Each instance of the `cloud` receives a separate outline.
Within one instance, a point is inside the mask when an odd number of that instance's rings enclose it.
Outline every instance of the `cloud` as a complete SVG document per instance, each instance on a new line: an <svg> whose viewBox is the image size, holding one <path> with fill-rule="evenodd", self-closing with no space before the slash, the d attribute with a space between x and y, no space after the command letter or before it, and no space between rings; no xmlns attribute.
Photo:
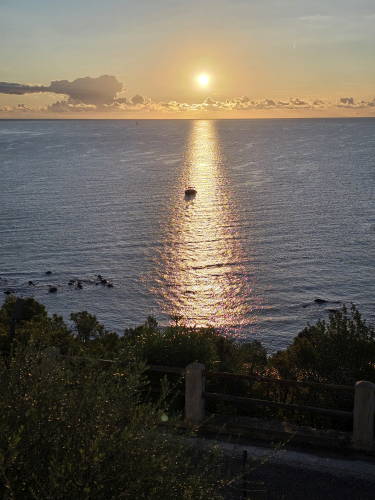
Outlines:
<svg viewBox="0 0 375 500"><path fill-rule="evenodd" d="M228 99L224 101L218 101L208 97L203 103L199 104L193 105L196 109L205 109L222 111L223 110L241 110L245 111L252 110L283 109L299 109L303 108L314 109L316 104L297 97L284 100L277 100L270 98L266 98L259 100L250 100L250 98L246 96L236 98ZM324 101L319 101L320 105Z"/></svg>
<svg viewBox="0 0 375 500"><path fill-rule="evenodd" d="M357 109L361 109L371 107L369 108L375 107L375 98L369 101L362 100L357 102L355 100L353 97L345 97L340 99L337 105L337 106L343 108Z"/></svg>
<svg viewBox="0 0 375 500"><path fill-rule="evenodd" d="M207 97L203 102L190 104L174 100L157 102L148 97L137 95L129 99L125 98L118 98L112 105L105 107L114 111L158 111L162 113L175 112L179 113L188 112L209 112L265 110L316 110L331 109L343 107L354 108L375 107L375 98L371 101L361 101L356 104L353 98L341 98L338 103L316 99L310 100L298 97L291 97L287 99L279 100L268 98L257 100L251 100L248 96L244 96L223 100L217 100L211 97Z"/></svg>
<svg viewBox="0 0 375 500"><path fill-rule="evenodd" d="M0 82L0 93L9 94L21 95L29 93L33 93L48 92L48 87L43 86L29 85L25 85L17 83Z"/></svg>
<svg viewBox="0 0 375 500"><path fill-rule="evenodd" d="M313 105L315 108L319 108L320 107L324 108L326 104L323 100L317 99L313 101Z"/></svg>
<svg viewBox="0 0 375 500"><path fill-rule="evenodd" d="M79 78L71 82L64 80L50 82L49 91L54 93L67 95L74 102L97 105L111 104L114 100L118 92L122 90L122 84L114 76L106 75L95 78L89 77Z"/></svg>
<svg viewBox="0 0 375 500"><path fill-rule="evenodd" d="M80 103L74 103L68 100L61 100L63 101L58 101L50 105L46 109L47 111L57 113L75 112L92 111L96 111L97 107L96 105Z"/></svg>
<svg viewBox="0 0 375 500"><path fill-rule="evenodd" d="M291 99L292 106L293 105L297 107L312 107L312 104L307 102L308 101L303 100L299 98L293 98L295 99Z"/></svg>
<svg viewBox="0 0 375 500"><path fill-rule="evenodd" d="M23 111L30 112L34 110L30 107L24 104L19 104L18 103L17 108L19 111Z"/></svg>
<svg viewBox="0 0 375 500"><path fill-rule="evenodd" d="M375 99L355 101L354 97L341 97L336 103L319 99L309 99L296 96L282 99L277 99L270 97L254 100L245 95L221 100L209 96L201 102L192 103L180 102L175 100L163 101L155 101L149 97L137 94L132 97L122 95L123 86L115 76L103 75L98 77L82 77L72 81L64 80L52 81L49 86L37 85L27 85L16 83L0 82L0 93L18 95L34 93L54 93L65 97L44 108L32 109L22 104L14 107L4 106L0 108L0 112L5 113L32 111L52 113L81 113L85 112L116 113L161 113L165 114L178 113L185 114L227 112L243 112L269 110L333 110L341 108L346 108L354 110L365 108L375 110Z"/></svg>
<svg viewBox="0 0 375 500"><path fill-rule="evenodd" d="M22 103L12 106L4 105L6 106L0 106L0 113L27 113L31 113L35 111L34 109Z"/></svg>
<svg viewBox="0 0 375 500"><path fill-rule="evenodd" d="M137 94L130 98L125 97L115 98L112 104L106 105L104 109L115 111L140 111L145 110L154 111L161 107L161 103L154 102L151 98Z"/></svg>
<svg viewBox="0 0 375 500"><path fill-rule="evenodd" d="M139 104L144 104L145 100L146 99L142 96L137 94L138 95L133 96L131 100L132 104L136 105Z"/></svg>
<svg viewBox="0 0 375 500"><path fill-rule="evenodd" d="M340 98L340 100L338 106L343 107L352 107L355 105L354 98L352 97L343 97L345 98Z"/></svg>
<svg viewBox="0 0 375 500"><path fill-rule="evenodd" d="M95 78L91 77L79 78L70 82L69 80L52 81L49 86L28 85L24 85L16 83L0 82L0 93L9 94L15 94L19 95L33 93L40 93L45 92L66 95L71 103L80 103L98 106L112 104L116 97L123 87L122 83L118 81L115 76L103 75Z"/></svg>

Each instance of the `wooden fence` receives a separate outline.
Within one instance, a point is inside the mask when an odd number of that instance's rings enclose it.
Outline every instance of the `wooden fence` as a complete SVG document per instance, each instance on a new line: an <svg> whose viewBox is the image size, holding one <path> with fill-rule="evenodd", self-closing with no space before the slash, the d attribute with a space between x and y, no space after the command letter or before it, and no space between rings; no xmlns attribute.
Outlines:
<svg viewBox="0 0 375 500"><path fill-rule="evenodd" d="M195 424L201 424L206 417L205 412L205 404L207 400L226 401L236 404L247 403L258 406L291 409L347 419L353 419L352 446L358 450L370 451L374 449L375 390L375 384L367 381L357 381L354 387L329 384L323 384L273 379L265 377L258 377L216 372L206 372L204 364L192 363L185 368L185 421ZM267 382L295 385L302 385L314 387L318 390L323 388L338 391L354 391L354 406L352 412L317 407L276 402L226 394L206 392L205 387L205 376L210 376L237 379L261 380Z"/></svg>
<svg viewBox="0 0 375 500"><path fill-rule="evenodd" d="M324 384L282 379L277 379L255 375L254 376L221 372L208 372L203 364L195 362L188 365L185 369L178 367L151 365L147 367L148 371L181 375L185 381L185 403L184 416L187 423L196 425L204 423L206 416L206 401L224 401L240 405L247 404L264 407L288 409L353 420L352 445L354 449L366 451L375 451L374 433L375 429L375 384L368 381L357 381L354 386L349 386L333 384ZM299 387L309 387L319 390L329 390L337 392L348 392L354 395L353 411L347 411L303 405L279 402L214 392L206 392L206 377L236 380L245 380ZM102 360L78 357L77 359L110 364L118 364L115 360Z"/></svg>

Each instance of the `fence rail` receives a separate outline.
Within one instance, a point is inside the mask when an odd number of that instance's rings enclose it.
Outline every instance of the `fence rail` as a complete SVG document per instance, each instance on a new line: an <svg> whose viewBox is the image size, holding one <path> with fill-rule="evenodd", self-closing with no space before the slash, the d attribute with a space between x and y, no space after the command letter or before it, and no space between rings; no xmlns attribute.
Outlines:
<svg viewBox="0 0 375 500"><path fill-rule="evenodd" d="M152 371L165 373L169 373L178 374L182 376L186 375L185 374L185 369L183 368L166 366L156 365L148 365L147 367L147 371Z"/></svg>
<svg viewBox="0 0 375 500"><path fill-rule="evenodd" d="M205 417L205 399L211 399L243 404L249 404L313 412L319 414L326 415L348 419L353 417L352 447L359 450L370 451L375 450L374 435L375 411L375 384L365 381L358 381L354 388L354 407L352 412L285 403L281 403L226 394L205 392L205 366L199 363L192 363L185 368L185 418L193 423L201 423ZM227 377L240 379L248 376L225 374L214 372L207 372L208 377ZM348 390L348 386L336 386L332 384L325 384L326 388L337 390ZM269 378L263 382L270 382ZM280 382L276 378L273 382ZM288 381L288 383L296 381Z"/></svg>
<svg viewBox="0 0 375 500"><path fill-rule="evenodd" d="M201 424L205 418L205 400L227 401L237 404L246 404L267 407L282 408L300 411L306 411L318 414L347 419L353 419L352 447L356 449L367 451L375 451L374 439L375 435L375 384L367 381L357 381L354 387L334 384L321 384L314 382L308 382L280 379L251 375L234 374L225 372L214 372L206 371L205 365L196 362L190 364L185 368L155 365L149 365L146 370L162 373L170 373L185 376L185 420L190 423ZM346 391L354 392L354 407L352 412L304 405L299 405L231 395L227 394L206 392L205 387L206 376L210 378L227 378L241 380L254 380L259 382L306 387L312 387L316 389L327 389L335 391ZM110 360L63 356L66 359L84 360L102 363L122 365L124 363Z"/></svg>
<svg viewBox="0 0 375 500"><path fill-rule="evenodd" d="M253 398L229 395L227 394L204 392L203 395L206 399L220 401L224 401L241 404L247 404L275 408L280 408L301 411L305 411L329 416L349 419L353 419L353 412L315 407L311 406L277 402Z"/></svg>
<svg viewBox="0 0 375 500"><path fill-rule="evenodd" d="M262 382L269 383L274 383L282 385L304 387L310 387L314 388L332 390L336 390L350 392L354 393L354 386L332 384L313 382L291 380L289 379L279 379L268 377L261 376L257 375L251 375L237 374L226 372L216 372L208 371L205 375L209 378L224 378L238 380L246 380Z"/></svg>

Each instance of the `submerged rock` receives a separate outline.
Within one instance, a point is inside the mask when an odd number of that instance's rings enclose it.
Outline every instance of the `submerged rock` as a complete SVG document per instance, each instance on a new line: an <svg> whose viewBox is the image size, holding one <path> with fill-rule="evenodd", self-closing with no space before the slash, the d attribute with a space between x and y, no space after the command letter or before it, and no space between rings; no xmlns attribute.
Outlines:
<svg viewBox="0 0 375 500"><path fill-rule="evenodd" d="M44 273L47 275L51 275L52 273L52 271L49 271L49 270Z"/></svg>
<svg viewBox="0 0 375 500"><path fill-rule="evenodd" d="M49 289L49 293L56 293L58 289L57 288L56 286L50 286Z"/></svg>

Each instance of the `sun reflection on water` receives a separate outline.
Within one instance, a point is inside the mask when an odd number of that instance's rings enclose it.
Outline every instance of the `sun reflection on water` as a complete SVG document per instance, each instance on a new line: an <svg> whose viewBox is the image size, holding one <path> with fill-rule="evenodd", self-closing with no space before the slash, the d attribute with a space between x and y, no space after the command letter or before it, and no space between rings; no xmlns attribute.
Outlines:
<svg viewBox="0 0 375 500"><path fill-rule="evenodd" d="M169 315L178 315L183 317L185 323L200 326L211 325L229 329L240 327L245 321L249 323L251 288L245 269L235 204L231 198L223 167L223 161L214 121L193 121L185 156L184 166L171 207L171 212L163 236L163 243L156 267L157 283L154 292L163 311ZM198 192L194 198L184 198L184 189L188 186L194 186Z"/></svg>

